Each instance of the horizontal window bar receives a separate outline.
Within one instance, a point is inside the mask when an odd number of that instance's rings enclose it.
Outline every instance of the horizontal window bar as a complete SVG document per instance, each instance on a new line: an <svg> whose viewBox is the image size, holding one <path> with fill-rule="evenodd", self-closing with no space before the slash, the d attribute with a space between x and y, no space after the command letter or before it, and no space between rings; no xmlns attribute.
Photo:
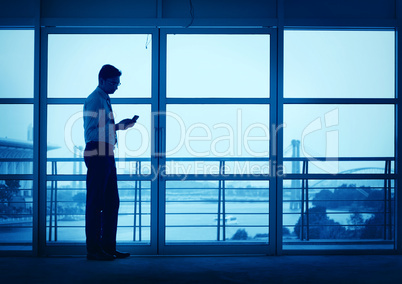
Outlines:
<svg viewBox="0 0 402 284"><path fill-rule="evenodd" d="M166 103L169 104L268 104L272 103L272 99L270 98L166 98Z"/></svg>
<svg viewBox="0 0 402 284"><path fill-rule="evenodd" d="M283 103L286 104L397 104L400 100L396 98L283 98Z"/></svg>
<svg viewBox="0 0 402 284"><path fill-rule="evenodd" d="M112 104L152 104L153 99L151 98L112 98L111 101ZM48 98L47 101L48 104L81 104L83 105L85 101L85 98Z"/></svg>
<svg viewBox="0 0 402 284"><path fill-rule="evenodd" d="M0 98L0 104L32 104L34 103L34 99L32 98Z"/></svg>
<svg viewBox="0 0 402 284"><path fill-rule="evenodd" d="M355 180L364 179L396 179L397 175L395 174L378 174L369 173L365 174L285 174L283 175L283 179L307 179L311 180L322 179L357 179Z"/></svg>
<svg viewBox="0 0 402 284"><path fill-rule="evenodd" d="M33 180L33 175L31 174L0 174L0 180ZM31 189L28 190L32 190L32 187Z"/></svg>

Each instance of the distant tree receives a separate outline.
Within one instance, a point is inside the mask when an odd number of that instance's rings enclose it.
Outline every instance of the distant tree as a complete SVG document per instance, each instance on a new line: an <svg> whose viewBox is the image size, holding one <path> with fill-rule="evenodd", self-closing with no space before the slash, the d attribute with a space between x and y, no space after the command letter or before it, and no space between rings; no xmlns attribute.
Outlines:
<svg viewBox="0 0 402 284"><path fill-rule="evenodd" d="M6 179L5 184L0 184L0 202L5 203L9 202L12 197L16 195L20 186L19 180L7 180Z"/></svg>
<svg viewBox="0 0 402 284"><path fill-rule="evenodd" d="M18 180L7 180L6 179L5 184L0 184L0 213L9 213L9 212L12 208L8 206L8 204L15 195L17 194L20 187L20 181Z"/></svg>
<svg viewBox="0 0 402 284"><path fill-rule="evenodd" d="M73 201L77 203L78 205L85 204L86 200L86 193L82 192L80 192L76 194L72 197Z"/></svg>
<svg viewBox="0 0 402 284"><path fill-rule="evenodd" d="M382 213L375 213L374 215L365 221L364 225L365 225L362 231L361 235L361 239L379 239L384 238L384 214Z"/></svg>
<svg viewBox="0 0 402 284"><path fill-rule="evenodd" d="M322 190L315 195L312 202L314 206L319 207L321 206L329 209L348 210L352 212L357 212L369 209L375 213L368 219L365 221L361 213L353 213L349 220L350 227L346 231L346 236L350 238L369 239L379 239L384 238L384 214L382 213L384 210L384 189L373 189L367 186L356 187L356 184L343 184L332 191L327 189ZM310 238L313 238L317 235L312 225L313 220L317 219L319 223L329 224L331 221L325 220L323 212L321 212L321 217L314 218L310 214ZM343 229L337 232L334 228L329 232L325 232L331 236L334 232L337 234L343 234ZM295 232L300 238L300 219L295 228ZM319 235L322 237L325 231L323 228ZM387 235L393 234L387 228ZM391 212L394 212L395 208L391 207Z"/></svg>
<svg viewBox="0 0 402 284"><path fill-rule="evenodd" d="M268 234L264 233L257 233L254 238L268 238Z"/></svg>
<svg viewBox="0 0 402 284"><path fill-rule="evenodd" d="M233 235L231 239L234 240L246 240L248 239L248 235L245 229L238 229L234 235Z"/></svg>
<svg viewBox="0 0 402 284"><path fill-rule="evenodd" d="M369 200L376 200L381 199L381 190L373 190L369 187L364 186L358 187L354 184L343 184L332 191L327 189L322 190L315 195L313 201L313 206L322 206L328 209L338 209L344 207L371 207L376 205L372 202L363 202Z"/></svg>
<svg viewBox="0 0 402 284"><path fill-rule="evenodd" d="M350 238L359 239L361 238L362 231L364 227L364 222L365 222L361 213L357 212L354 212L349 218L348 223L353 226L350 226L347 230L350 236Z"/></svg>
<svg viewBox="0 0 402 284"><path fill-rule="evenodd" d="M338 223L328 217L326 212L326 208L322 206L317 206L309 209L309 225L307 228L307 217L305 214L303 218L304 224L304 230L303 235L305 239L307 236L307 229L308 231L308 235L310 239L338 239L346 237L346 229ZM294 233L301 239L301 217L300 217L294 228Z"/></svg>
<svg viewBox="0 0 402 284"><path fill-rule="evenodd" d="M367 200L383 200L384 198L384 190L382 189L380 190L370 190L368 191L368 195L366 199ZM378 205L374 202L370 202L369 201L368 206L373 207L378 207ZM381 204L382 206L382 203Z"/></svg>
<svg viewBox="0 0 402 284"><path fill-rule="evenodd" d="M319 207L323 207L330 208L332 205L333 207L333 202L331 201L334 197L334 196L333 192L327 189L323 189L325 190L322 190L316 194L313 200L313 205Z"/></svg>

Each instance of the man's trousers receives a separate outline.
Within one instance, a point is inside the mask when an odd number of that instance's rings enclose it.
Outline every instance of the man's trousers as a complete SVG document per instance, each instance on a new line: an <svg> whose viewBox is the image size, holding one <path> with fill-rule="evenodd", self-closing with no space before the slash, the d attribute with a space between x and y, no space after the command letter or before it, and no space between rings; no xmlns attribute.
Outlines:
<svg viewBox="0 0 402 284"><path fill-rule="evenodd" d="M84 159L88 170L86 182L87 187L86 206L86 230L85 228L87 251L89 253L96 253L101 251L102 249L107 252L112 253L116 250L116 242L117 224L119 204L119 199L117 183L117 178L115 162L113 150L101 149L98 143L90 142L86 146L84 154Z"/></svg>

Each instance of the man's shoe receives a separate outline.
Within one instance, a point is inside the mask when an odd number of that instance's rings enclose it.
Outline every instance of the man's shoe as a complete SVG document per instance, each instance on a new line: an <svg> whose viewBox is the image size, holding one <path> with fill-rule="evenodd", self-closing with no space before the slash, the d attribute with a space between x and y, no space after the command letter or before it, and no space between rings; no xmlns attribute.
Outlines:
<svg viewBox="0 0 402 284"><path fill-rule="evenodd" d="M92 253L88 253L87 255L87 259L90 260L107 261L111 261L117 258L116 257L115 255L112 255L102 251L103 252Z"/></svg>
<svg viewBox="0 0 402 284"><path fill-rule="evenodd" d="M121 259L126 258L130 256L130 253L126 252L120 252L116 250L113 254L116 258Z"/></svg>

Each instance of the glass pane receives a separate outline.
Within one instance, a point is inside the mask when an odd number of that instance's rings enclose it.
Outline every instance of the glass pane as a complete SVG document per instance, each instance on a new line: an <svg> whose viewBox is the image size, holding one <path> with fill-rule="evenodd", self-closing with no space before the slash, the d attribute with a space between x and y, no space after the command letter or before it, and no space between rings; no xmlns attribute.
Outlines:
<svg viewBox="0 0 402 284"><path fill-rule="evenodd" d="M46 239L48 242L53 241L85 241L85 204L86 198L85 181L79 181L48 181L48 185L46 197L47 199L46 226Z"/></svg>
<svg viewBox="0 0 402 284"><path fill-rule="evenodd" d="M240 98L252 97L263 98L269 97L270 75L270 35L192 35L172 34L167 36L167 97L180 97L209 98L213 97Z"/></svg>
<svg viewBox="0 0 402 284"><path fill-rule="evenodd" d="M133 179L129 181L121 181L118 183L119 189L120 202L117 239L120 241L136 241L150 243L151 233L151 182L147 181L140 181Z"/></svg>
<svg viewBox="0 0 402 284"><path fill-rule="evenodd" d="M115 152L116 157L128 159L136 157L139 158L146 158L150 159L151 155L151 136L152 132L151 127L152 118L151 105L127 105L129 104L119 105L113 105L113 111L117 122L126 118L131 118L135 115L140 115L135 126L125 131L118 131L118 143Z"/></svg>
<svg viewBox="0 0 402 284"><path fill-rule="evenodd" d="M395 33L391 31L303 31L289 30L285 32L284 45L284 96L291 98L395 98Z"/></svg>
<svg viewBox="0 0 402 284"><path fill-rule="evenodd" d="M303 240L337 240L341 239L346 241L361 240L393 240L395 231L395 188L393 180L308 180L308 185L301 180L285 180L283 195L283 221L284 231L283 238L284 242L293 242Z"/></svg>
<svg viewBox="0 0 402 284"><path fill-rule="evenodd" d="M86 174L86 169L82 157L83 150L85 147L83 121L83 105L48 105L48 174L54 173L61 174ZM117 163L118 174L133 174L138 173L136 168L140 166L137 162L141 164L141 173L151 173L150 160L151 152L150 148L151 134L151 105L124 105L113 105L114 115L116 122L126 118L132 118L135 113L140 116L135 126L126 131L118 131L118 143L115 149L115 156L120 159Z"/></svg>
<svg viewBox="0 0 402 284"><path fill-rule="evenodd" d="M34 30L0 30L0 66L0 86L2 86L0 93L0 98L33 98L34 78Z"/></svg>
<svg viewBox="0 0 402 284"><path fill-rule="evenodd" d="M248 181L166 181L166 242L189 241L195 242L206 241L268 242L269 214L269 185L268 181Z"/></svg>
<svg viewBox="0 0 402 284"><path fill-rule="evenodd" d="M0 106L0 120L7 123L2 123L2 129L0 135L0 174L4 175L23 174L33 174L33 106L29 104L27 105L8 105L4 104ZM0 244L3 243L13 246L0 246L0 250L4 249L21 250L32 250L33 209L32 180L7 179L5 180L0 180Z"/></svg>
<svg viewBox="0 0 402 284"><path fill-rule="evenodd" d="M366 158L393 158L395 145L395 111L393 105L284 105L284 157L294 157L309 158L309 173L318 173L322 172L337 173L356 170L362 168L372 168L384 174L385 160L379 161L370 161ZM300 166L285 161L285 172L300 172ZM354 159L358 161L330 161L326 159L339 157L348 158L365 158L365 160ZM319 156L325 161L318 161Z"/></svg>
<svg viewBox="0 0 402 284"><path fill-rule="evenodd" d="M49 181L47 191L47 220L46 224L47 232L46 236L47 242L85 242L85 212L86 196L85 181L77 181ZM145 181L131 180L118 182L120 202L117 236L117 241L132 241L150 243L150 216L151 212L150 205L150 181Z"/></svg>
<svg viewBox="0 0 402 284"><path fill-rule="evenodd" d="M220 168L225 167L225 173L249 174L268 173L269 169L268 159L269 155L269 105L174 105L168 104L167 110L166 152L167 162L167 170L169 174L219 174Z"/></svg>
<svg viewBox="0 0 402 284"><path fill-rule="evenodd" d="M33 200L32 187L33 185L32 180L0 180L0 244L27 244L32 243L33 217ZM0 250L10 248L9 246L0 246Z"/></svg>
<svg viewBox="0 0 402 284"><path fill-rule="evenodd" d="M2 121L0 136L0 174L33 174L33 125L33 106L29 104L25 105L8 105L2 104L0 107L0 121Z"/></svg>
<svg viewBox="0 0 402 284"><path fill-rule="evenodd" d="M151 46L151 35L143 34L134 35L112 34L105 34L101 35L91 34L82 34L56 35L50 34L48 40L48 97L66 98L77 97L83 98L88 96L98 85L98 74L101 68L105 64L111 64L122 71L121 81L121 85L113 97L151 97L151 57L152 53Z"/></svg>

